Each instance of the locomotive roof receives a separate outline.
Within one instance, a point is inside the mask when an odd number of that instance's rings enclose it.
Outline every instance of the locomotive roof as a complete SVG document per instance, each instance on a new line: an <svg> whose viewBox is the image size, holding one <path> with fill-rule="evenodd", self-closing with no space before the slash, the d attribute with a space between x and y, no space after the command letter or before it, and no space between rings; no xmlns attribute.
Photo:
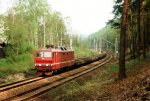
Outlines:
<svg viewBox="0 0 150 101"><path fill-rule="evenodd" d="M40 49L35 51L46 51L59 52L63 52L74 51L69 49L69 50L56 49Z"/></svg>

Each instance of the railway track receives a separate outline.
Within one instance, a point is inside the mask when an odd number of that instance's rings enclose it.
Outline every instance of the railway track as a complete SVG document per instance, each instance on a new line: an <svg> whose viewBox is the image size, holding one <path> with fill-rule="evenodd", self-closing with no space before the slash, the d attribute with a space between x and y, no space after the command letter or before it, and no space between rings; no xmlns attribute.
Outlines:
<svg viewBox="0 0 150 101"><path fill-rule="evenodd" d="M44 78L41 77L30 79L29 80L16 83L7 86L7 85L0 88L0 101L22 101L33 100L42 94L62 84L76 78L89 72L105 64L111 60L112 57L109 53L106 57L98 61L94 62L90 64L74 70L73 71L69 71L55 76Z"/></svg>
<svg viewBox="0 0 150 101"><path fill-rule="evenodd" d="M36 77L34 78L30 78L18 81L13 83L2 85L0 85L0 92L11 89L12 88L23 85L37 81L44 78L40 77Z"/></svg>

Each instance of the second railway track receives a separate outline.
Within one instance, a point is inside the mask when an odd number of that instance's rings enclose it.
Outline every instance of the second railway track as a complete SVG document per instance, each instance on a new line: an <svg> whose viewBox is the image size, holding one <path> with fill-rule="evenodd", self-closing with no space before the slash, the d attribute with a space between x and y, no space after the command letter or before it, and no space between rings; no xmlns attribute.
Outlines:
<svg viewBox="0 0 150 101"><path fill-rule="evenodd" d="M72 71L69 71L65 73L60 74L55 76L44 78L36 78L38 79L33 82L32 83L32 79L29 83L23 83L19 86L18 87L16 83L15 85L17 86L11 87L11 85L5 86L5 89L0 89L0 101L23 101L32 100L44 93L66 82L76 78L93 70L105 64L111 60L112 57L109 53L106 57L98 61L92 63L86 66L84 66L80 68L76 69ZM20 81L19 83L21 83Z"/></svg>

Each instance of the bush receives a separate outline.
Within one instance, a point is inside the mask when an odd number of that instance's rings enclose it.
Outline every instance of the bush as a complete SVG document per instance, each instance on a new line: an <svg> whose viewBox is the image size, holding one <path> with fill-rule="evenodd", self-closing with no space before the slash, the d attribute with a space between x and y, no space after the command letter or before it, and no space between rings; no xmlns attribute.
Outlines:
<svg viewBox="0 0 150 101"><path fill-rule="evenodd" d="M33 55L31 54L23 54L21 55L16 56L12 57L8 57L5 59L0 59L0 65L1 63L0 68L0 72L1 70L0 75L1 77L12 74L22 72L27 71L34 68Z"/></svg>
<svg viewBox="0 0 150 101"><path fill-rule="evenodd" d="M6 57L10 57L13 58L13 57L27 53L33 54L33 53L35 49L34 48L34 46L25 44L19 45L12 45L8 44L7 47L4 48L6 56Z"/></svg>

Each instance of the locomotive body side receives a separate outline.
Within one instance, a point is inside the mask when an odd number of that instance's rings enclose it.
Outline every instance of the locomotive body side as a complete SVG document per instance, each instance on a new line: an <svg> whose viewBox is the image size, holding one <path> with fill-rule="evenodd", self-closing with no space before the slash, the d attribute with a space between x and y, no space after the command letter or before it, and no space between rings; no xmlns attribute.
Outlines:
<svg viewBox="0 0 150 101"><path fill-rule="evenodd" d="M44 75L50 75L54 72L53 71L59 70L57 69L63 68L65 67L74 65L74 51L70 50L66 50L54 49L47 49L45 50L37 50L34 55L35 65L37 72L37 76ZM37 55L40 54L40 56Z"/></svg>
<svg viewBox="0 0 150 101"><path fill-rule="evenodd" d="M72 51L56 51L54 52L53 53L53 60L51 66L52 64L52 70L56 70L61 68L74 65L74 52Z"/></svg>

